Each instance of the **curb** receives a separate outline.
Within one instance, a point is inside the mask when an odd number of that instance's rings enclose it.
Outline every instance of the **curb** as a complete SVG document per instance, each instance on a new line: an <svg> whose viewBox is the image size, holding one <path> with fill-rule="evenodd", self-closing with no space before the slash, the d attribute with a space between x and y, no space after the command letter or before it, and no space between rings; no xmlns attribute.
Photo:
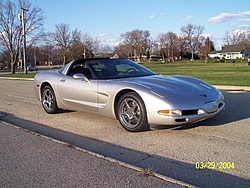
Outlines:
<svg viewBox="0 0 250 188"><path fill-rule="evenodd" d="M34 78L22 78L8 77L0 77L0 80L21 80L30 81L34 81Z"/></svg>

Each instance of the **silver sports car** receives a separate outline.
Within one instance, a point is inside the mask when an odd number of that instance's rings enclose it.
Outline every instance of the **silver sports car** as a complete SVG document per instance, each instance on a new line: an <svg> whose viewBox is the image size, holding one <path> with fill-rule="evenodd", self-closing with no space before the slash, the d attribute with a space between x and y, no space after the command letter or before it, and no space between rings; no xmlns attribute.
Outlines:
<svg viewBox="0 0 250 188"><path fill-rule="evenodd" d="M201 80L192 77L184 76L168 76L158 75L145 67L132 61L125 59L80 59L72 61L57 71L46 71L38 73L35 77L34 82L35 95L40 100L45 111L50 114L56 113L60 109L64 109L80 111L85 111L98 114L104 116L118 119L121 125L127 130L132 132L150 130L150 124L167 125L179 125L191 123L203 120L211 117L217 114L224 109L225 105L222 93L209 84Z"/></svg>

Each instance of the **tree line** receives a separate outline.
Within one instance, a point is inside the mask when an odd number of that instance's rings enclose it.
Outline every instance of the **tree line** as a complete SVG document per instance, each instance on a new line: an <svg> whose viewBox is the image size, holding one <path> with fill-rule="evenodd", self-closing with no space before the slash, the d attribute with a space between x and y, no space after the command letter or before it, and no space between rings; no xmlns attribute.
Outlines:
<svg viewBox="0 0 250 188"><path fill-rule="evenodd" d="M181 58L196 59L198 54L200 58L207 59L210 52L214 50L214 43L210 38L204 36L204 26L199 25L189 24L181 27L179 35L171 31L164 33L160 33L155 38L151 38L150 31L137 29L120 34L120 42L117 46L113 47L109 45L103 45L100 40L91 36L87 33L83 33L77 29L71 29L69 24L62 23L55 25L55 30L50 32L44 32L43 25L44 18L43 11L38 7L32 5L28 0L19 0L16 4L9 0L4 1L0 0L0 63L11 65L11 71L15 74L15 66L22 64L22 50L23 40L20 21L20 10L25 7L28 11L25 14L25 21L26 25L25 32L27 40L26 57L28 63L38 65L64 64L72 59L102 57L109 57L115 54L122 58L132 58L136 60L149 59L151 55L158 55L162 57L163 61L173 61ZM238 34L226 32L224 38L224 43L228 45L231 44L242 44L249 45L250 41L250 31Z"/></svg>

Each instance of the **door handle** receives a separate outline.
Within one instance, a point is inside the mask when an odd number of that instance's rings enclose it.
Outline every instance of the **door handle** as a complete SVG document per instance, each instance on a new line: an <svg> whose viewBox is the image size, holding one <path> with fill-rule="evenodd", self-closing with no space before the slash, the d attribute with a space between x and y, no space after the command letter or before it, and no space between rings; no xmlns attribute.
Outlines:
<svg viewBox="0 0 250 188"><path fill-rule="evenodd" d="M60 81L61 82L66 82L66 79L65 78L61 78Z"/></svg>

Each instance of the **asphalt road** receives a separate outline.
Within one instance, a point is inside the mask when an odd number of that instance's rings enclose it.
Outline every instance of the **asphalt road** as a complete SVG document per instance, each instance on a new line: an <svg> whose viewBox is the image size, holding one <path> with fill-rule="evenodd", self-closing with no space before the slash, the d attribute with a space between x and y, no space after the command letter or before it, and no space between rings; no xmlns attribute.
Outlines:
<svg viewBox="0 0 250 188"><path fill-rule="evenodd" d="M78 112L65 112L54 115L49 115L44 112L41 105L34 96L32 81L22 81L0 80L0 120L11 123L37 133L58 140L65 142L91 152L97 153L109 159L115 159L122 162L122 163L145 169L151 169L155 172L168 178L199 187L250 187L250 160L249 156L250 152L250 92L242 91L223 91L227 102L226 110L213 118L196 124L179 127L159 126L153 126L151 131L139 133L130 133L121 128L117 120L97 116L90 114ZM196 162L205 162L208 166L204 169L196 169ZM221 165L226 163L230 164L234 163L234 168L224 169L220 169ZM207 169L210 164L216 164L215 169Z"/></svg>
<svg viewBox="0 0 250 188"><path fill-rule="evenodd" d="M6 123L0 122L0 167L1 171L0 180L0 185L2 188L7 187L23 187L27 188L32 187L95 187L106 188L115 187L123 188L134 187L163 187L183 187L183 186L163 180L153 176L142 176L142 172L130 169L113 162L100 158L94 156L65 144L59 143L13 126Z"/></svg>

